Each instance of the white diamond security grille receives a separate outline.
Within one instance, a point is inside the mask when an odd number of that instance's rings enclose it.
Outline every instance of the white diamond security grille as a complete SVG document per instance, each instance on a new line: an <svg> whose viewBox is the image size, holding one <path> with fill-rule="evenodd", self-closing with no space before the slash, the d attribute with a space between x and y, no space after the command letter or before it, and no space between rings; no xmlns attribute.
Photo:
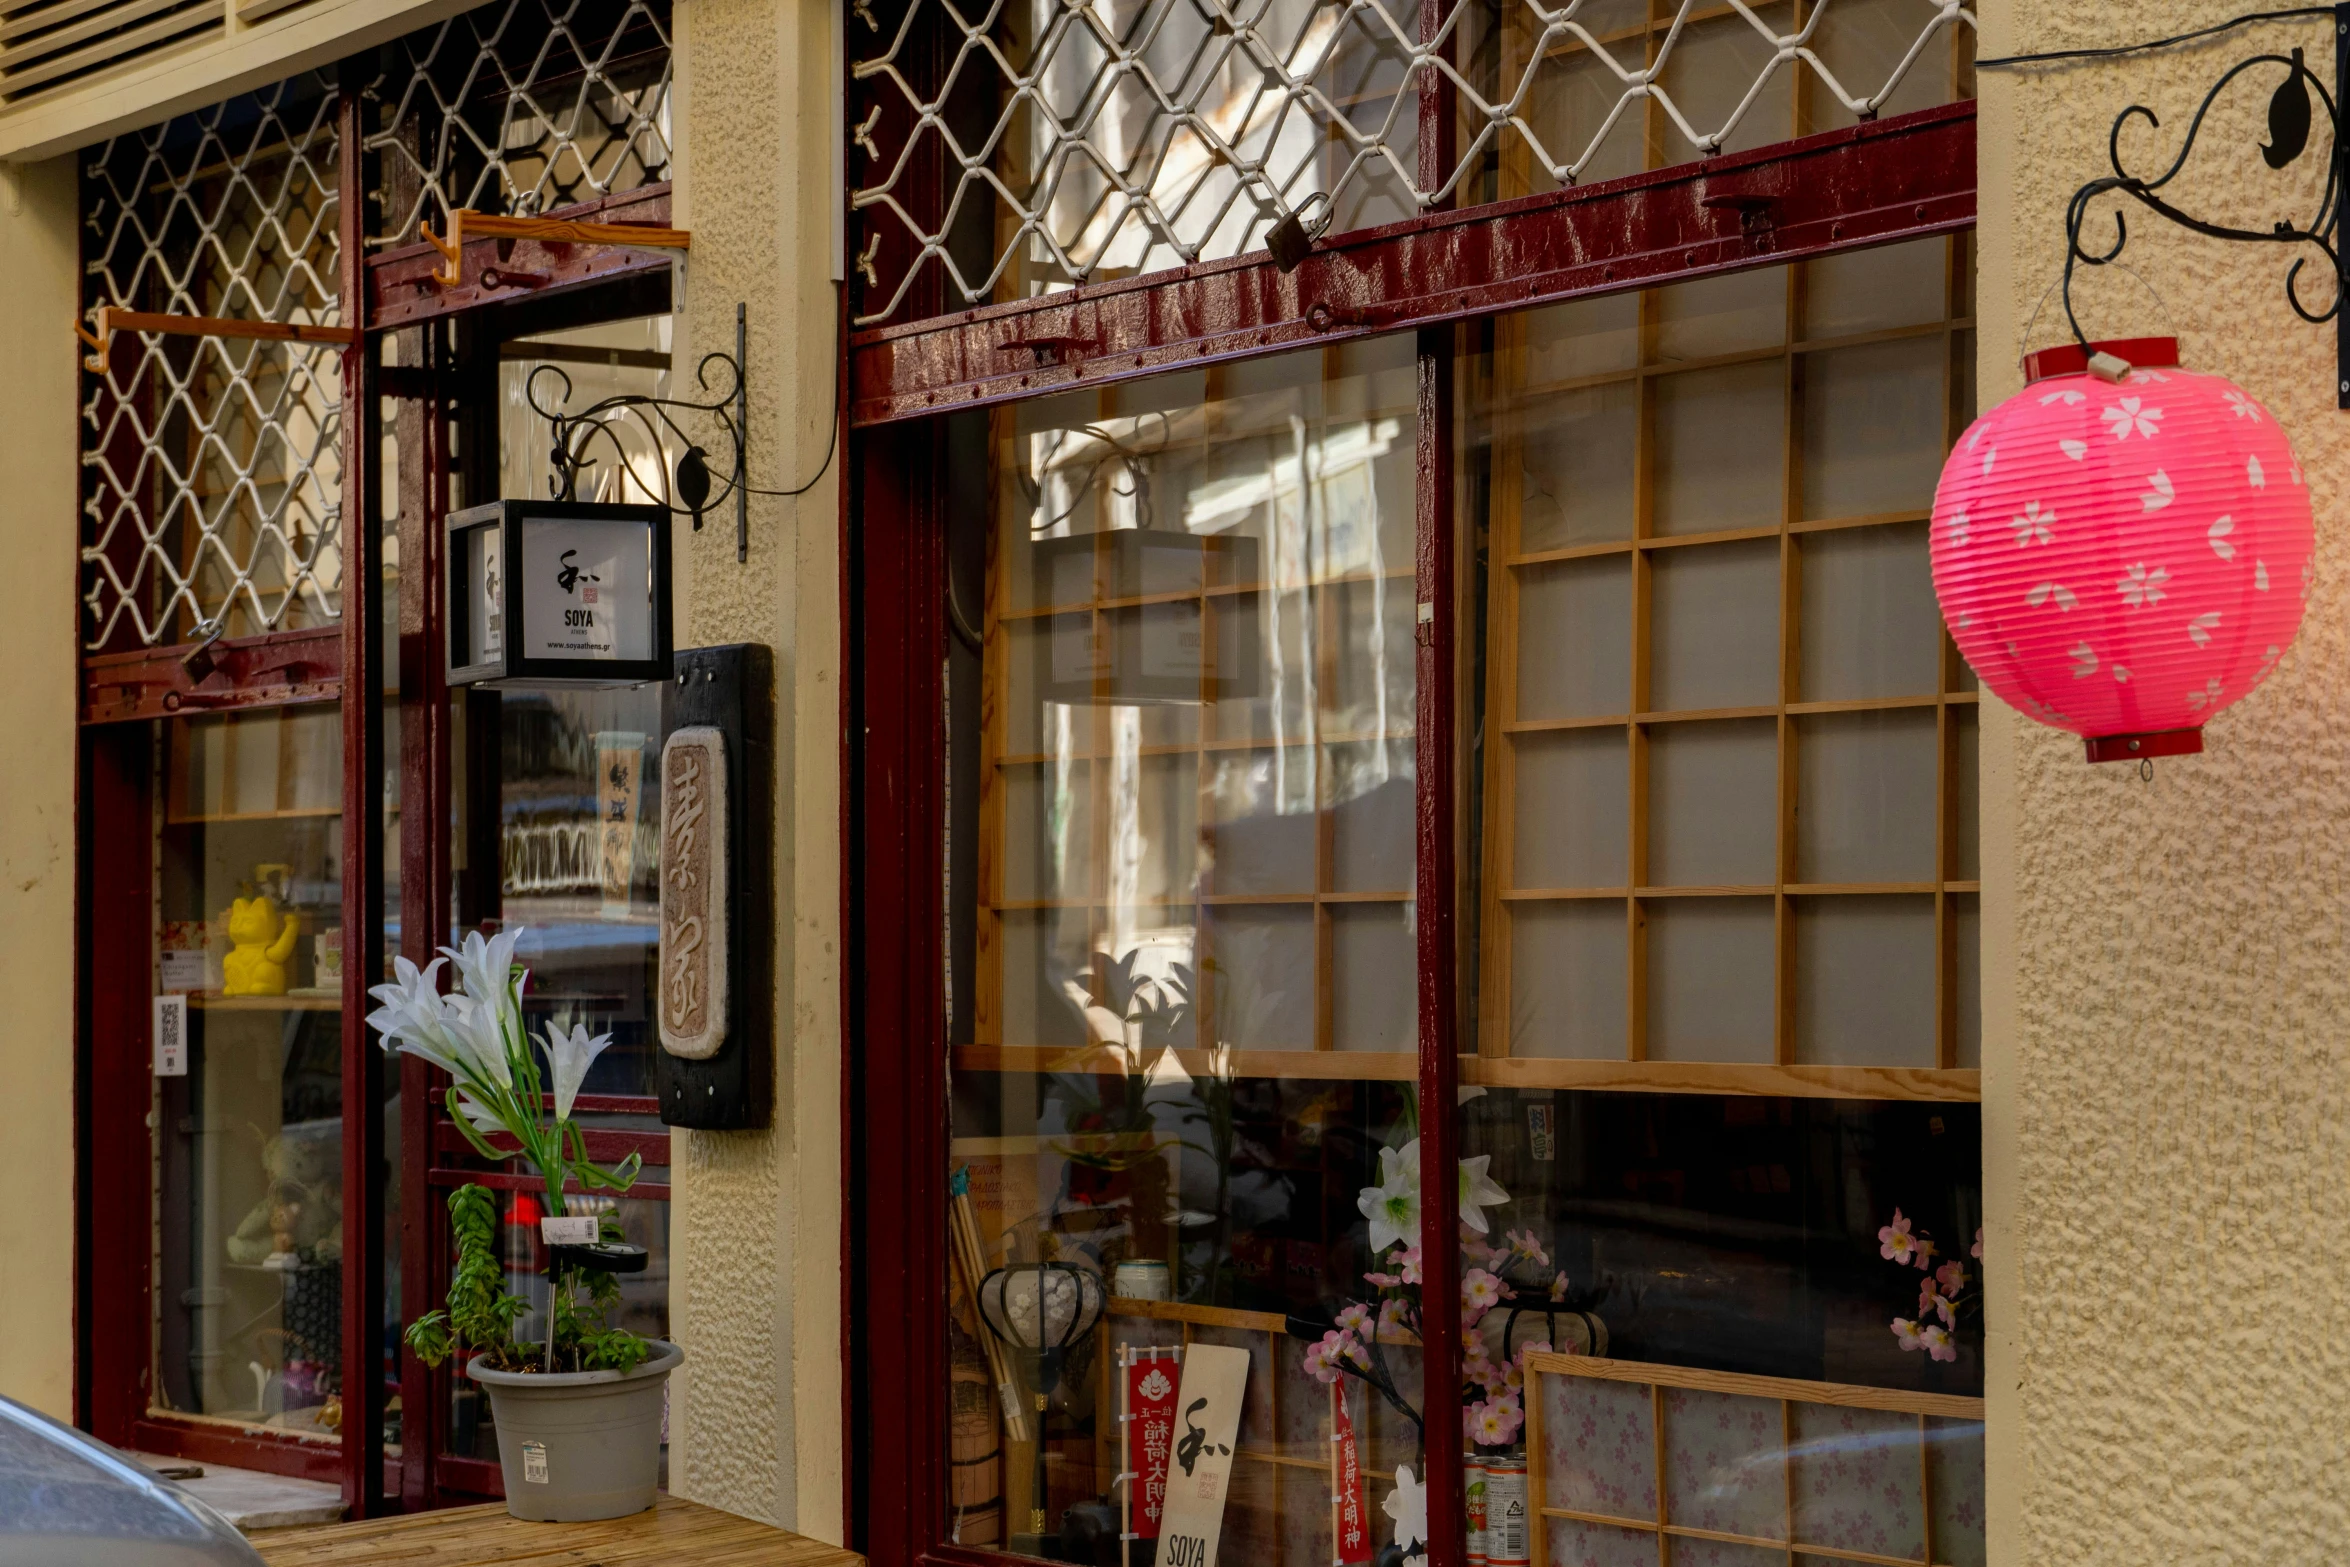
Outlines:
<svg viewBox="0 0 2350 1567"><path fill-rule="evenodd" d="M414 240L418 223L459 207L499 214L533 215L669 178L671 57L669 0L499 0L396 41L382 50L366 146L381 173L369 217L371 244Z"/></svg>
<svg viewBox="0 0 2350 1567"><path fill-rule="evenodd" d="M1258 249L1275 221L1326 199L1331 232L1348 232L1452 202L1475 203L1677 163L1971 95L1972 11L1953 0L1459 0L1425 43L1412 0L852 0L850 162L863 292L858 324L1024 296ZM1443 80L1454 89L1457 156L1438 182L1420 182L1417 149L1422 88Z"/></svg>
<svg viewBox="0 0 2350 1567"><path fill-rule="evenodd" d="M83 377L83 646L92 651L313 626L336 618L341 578L338 349L213 337L115 334L108 374ZM331 84L310 74L112 140L83 158L81 203L84 307L107 303L141 311L325 324L339 323L338 138Z"/></svg>

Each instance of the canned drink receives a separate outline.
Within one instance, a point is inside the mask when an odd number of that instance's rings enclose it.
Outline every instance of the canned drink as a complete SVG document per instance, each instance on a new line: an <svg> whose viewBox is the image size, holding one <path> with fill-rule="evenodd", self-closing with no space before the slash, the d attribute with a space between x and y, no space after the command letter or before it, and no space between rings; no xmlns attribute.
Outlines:
<svg viewBox="0 0 2350 1567"><path fill-rule="evenodd" d="M1489 1531L1488 1527L1489 1483L1487 1460L1472 1453L1465 1461L1465 1482L1464 1486L1467 1546L1467 1560L1471 1567L1489 1567Z"/></svg>
<svg viewBox="0 0 2350 1567"><path fill-rule="evenodd" d="M1486 1567L1530 1567L1530 1494L1526 1456L1520 1452L1483 1461Z"/></svg>

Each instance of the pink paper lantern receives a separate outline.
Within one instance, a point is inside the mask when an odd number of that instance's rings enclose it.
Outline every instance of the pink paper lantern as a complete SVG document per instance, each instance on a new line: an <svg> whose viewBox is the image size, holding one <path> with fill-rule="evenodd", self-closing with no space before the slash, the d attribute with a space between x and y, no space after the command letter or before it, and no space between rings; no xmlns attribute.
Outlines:
<svg viewBox="0 0 2350 1567"><path fill-rule="evenodd" d="M2028 386L1978 419L1960 439L1944 467L1933 510L1931 557L1936 595L1956 643L1986 687L2034 719L2084 735L2092 762L2201 751L2201 725L2264 681L2297 633L2306 607L2314 544L2311 503L2289 441L2267 410L2225 378L2179 369L2175 339L2143 339L2097 346L2133 366L2114 383L2088 373L2077 345L2033 355L2027 362Z"/></svg>

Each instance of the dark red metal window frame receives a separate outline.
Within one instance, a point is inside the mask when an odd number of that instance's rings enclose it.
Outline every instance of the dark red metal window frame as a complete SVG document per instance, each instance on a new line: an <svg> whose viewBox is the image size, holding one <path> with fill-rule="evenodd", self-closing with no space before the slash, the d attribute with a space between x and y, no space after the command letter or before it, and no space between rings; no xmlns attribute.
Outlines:
<svg viewBox="0 0 2350 1567"><path fill-rule="evenodd" d="M498 1188L536 1179L466 1171L430 1071L410 1057L389 1065L366 1030L367 986L385 964L380 823L386 762L382 715L384 617L396 628L402 711L400 795L418 823L450 822L453 729L440 652L441 529L456 468L448 430L468 402L449 365L383 366L383 335L563 288L667 269L667 256L572 245L474 240L464 247L466 285L443 291L422 281L441 257L424 243L366 255L363 200L339 205L344 318L361 336L342 356L344 576L338 625L221 641L201 679L182 662L185 645L85 656L79 676L84 827L80 835L79 1090L77 1397L80 1421L114 1444L339 1483L352 1518L503 1494L497 1465L440 1451L449 1378L401 1355L402 1455L388 1458L382 1437L388 1394L381 1376L347 1375L340 1447L267 1438L148 1413L146 1392L154 1286L146 1244L122 1244L150 1208L149 931L152 719L343 700L343 926L349 933L343 996L343 1104L376 1103L387 1070L400 1074L402 1299L430 1299L446 1275L439 1189L470 1178ZM343 1295L346 1366L374 1368L381 1340L388 1158L380 1116L345 1114ZM456 882L448 830L402 834L401 952L421 963L446 939ZM386 394L398 400L401 510L402 593L383 603L378 407ZM659 183L547 215L667 225L671 190ZM666 1134L589 1132L591 1155L668 1164ZM356 95L338 106L342 190L368 190ZM589 1096L591 1111L657 1114L655 1098ZM477 279L486 264L531 277L531 287L484 288ZM666 1201L670 1189L655 1182L637 1195Z"/></svg>
<svg viewBox="0 0 2350 1567"><path fill-rule="evenodd" d="M865 331L850 338L844 708L850 1209L851 1543L879 1566L997 1567L1013 1558L940 1542L946 1495L943 1228L918 1217L944 1213L948 1122L942 983L944 551L941 413L1351 338L1415 329L1420 370L1416 592L1434 619L1421 625L1417 661L1417 869L1422 1104L1452 1106L1458 1079L1454 387L1458 321L1962 230L1975 223L1975 105L1968 101L1618 180L1416 219L1337 238L1285 277L1261 253ZM1453 1257L1455 1127L1450 1113L1422 1119L1423 1239L1429 1258ZM1453 1487L1429 1490L1430 1567L1462 1567L1461 1498ZM1425 1292L1431 1354L1458 1357L1458 1295L1441 1287ZM1432 1407L1426 1430L1430 1476L1459 1471L1461 1428ZM1422 158L1449 156L1450 106L1433 92L1422 98ZM1432 1361L1428 1386L1458 1386L1458 1373Z"/></svg>

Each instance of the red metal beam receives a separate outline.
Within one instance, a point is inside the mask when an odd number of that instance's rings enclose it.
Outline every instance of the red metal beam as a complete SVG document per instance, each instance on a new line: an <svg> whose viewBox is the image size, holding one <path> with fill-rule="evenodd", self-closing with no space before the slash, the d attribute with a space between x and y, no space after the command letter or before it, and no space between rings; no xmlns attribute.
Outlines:
<svg viewBox="0 0 2350 1567"><path fill-rule="evenodd" d="M336 699L340 694L344 662L344 634L338 625L245 638L218 640L207 650L213 666L198 680L182 660L190 649L185 645L87 657L82 666L81 723L95 724L156 719L198 712L267 707Z"/></svg>
<svg viewBox="0 0 2350 1567"><path fill-rule="evenodd" d="M1293 274L1281 275L1262 252L857 333L851 338L851 425L862 426L1238 358L1681 280L1972 227L1975 216L1975 105L1964 102L1686 165L1367 229L1322 245Z"/></svg>
<svg viewBox="0 0 2350 1567"><path fill-rule="evenodd" d="M488 303L500 303L559 288L630 273L667 269L671 256L609 246L535 239L477 238L463 244L459 287L445 289L432 275L445 264L441 251L425 240L373 255L367 265L367 309L370 328L387 329L412 325ZM667 229L671 205L669 184L660 182L544 213L547 220L643 225Z"/></svg>
<svg viewBox="0 0 2350 1567"><path fill-rule="evenodd" d="M343 570L341 608L343 783L341 917L346 940L342 998L343 1218L342 1298L343 1434L341 1485L347 1517L364 1520L397 1510L397 1490L385 1491L383 1337L387 1150L380 1104L387 1066L367 1024L368 988L383 972L382 786L384 767L379 625L382 554L377 480L380 433L375 359L380 340L365 333L365 126L359 93L346 86L338 102L340 295L345 326L357 334L342 359L341 409ZM364 60L343 72L344 83L363 79Z"/></svg>

